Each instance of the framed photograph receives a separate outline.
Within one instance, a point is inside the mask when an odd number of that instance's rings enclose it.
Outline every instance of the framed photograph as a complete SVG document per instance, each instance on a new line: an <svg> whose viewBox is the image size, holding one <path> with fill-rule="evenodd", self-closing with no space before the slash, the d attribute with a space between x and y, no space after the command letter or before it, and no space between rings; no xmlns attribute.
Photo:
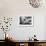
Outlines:
<svg viewBox="0 0 46 46"><path fill-rule="evenodd" d="M20 16L19 19L19 25L22 26L33 26L33 16Z"/></svg>

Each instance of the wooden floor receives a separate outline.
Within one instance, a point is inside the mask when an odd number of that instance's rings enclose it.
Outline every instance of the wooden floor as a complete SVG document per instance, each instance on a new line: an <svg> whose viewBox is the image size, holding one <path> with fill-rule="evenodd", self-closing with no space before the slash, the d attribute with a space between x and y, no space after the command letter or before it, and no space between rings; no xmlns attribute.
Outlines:
<svg viewBox="0 0 46 46"><path fill-rule="evenodd" d="M6 41L2 40L0 40L0 46L17 46L15 45L14 45L6 43Z"/></svg>
<svg viewBox="0 0 46 46"><path fill-rule="evenodd" d="M46 46L46 41L33 41L31 42L32 41L28 42L22 41L24 42L20 41L22 42L19 41L15 42L15 43L10 41L0 40L0 46L20 46L20 44L24 44L24 46Z"/></svg>
<svg viewBox="0 0 46 46"><path fill-rule="evenodd" d="M0 42L0 46L16 46L14 45L7 44L4 42Z"/></svg>

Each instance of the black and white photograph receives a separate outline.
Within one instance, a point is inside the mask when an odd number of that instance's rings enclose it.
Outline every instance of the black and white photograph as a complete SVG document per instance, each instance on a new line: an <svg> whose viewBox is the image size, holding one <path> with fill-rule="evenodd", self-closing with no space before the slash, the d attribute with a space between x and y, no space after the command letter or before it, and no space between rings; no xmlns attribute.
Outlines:
<svg viewBox="0 0 46 46"><path fill-rule="evenodd" d="M20 22L19 24L25 26L33 26L33 16L20 16L19 20L20 19L19 23Z"/></svg>

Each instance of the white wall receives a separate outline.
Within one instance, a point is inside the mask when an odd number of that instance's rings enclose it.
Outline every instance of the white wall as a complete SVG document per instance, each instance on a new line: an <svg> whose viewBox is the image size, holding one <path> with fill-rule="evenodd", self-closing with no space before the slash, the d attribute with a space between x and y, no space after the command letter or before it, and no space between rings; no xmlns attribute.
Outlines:
<svg viewBox="0 0 46 46"><path fill-rule="evenodd" d="M44 39L46 39L46 17L45 15L45 19L44 30Z"/></svg>
<svg viewBox="0 0 46 46"><path fill-rule="evenodd" d="M18 24L19 21L18 18L19 20L18 16L14 16L16 17L13 19L12 27L11 31L10 31L13 36L14 36L19 40L26 40L30 38L28 37L32 37L35 33L36 34L38 39L40 40L44 40L44 16L34 16L34 26L30 27L22 27L19 25Z"/></svg>
<svg viewBox="0 0 46 46"><path fill-rule="evenodd" d="M9 16L22 15L26 15L24 14L31 15L45 15L46 13L46 8L33 8L29 5L29 1L27 0L0 0L0 15L3 16Z"/></svg>
<svg viewBox="0 0 46 46"><path fill-rule="evenodd" d="M21 40L28 39L29 36L33 36L35 31L36 34L38 39L43 40L41 39L45 39L44 36L45 27L44 29L45 25L44 27L45 23L44 24L45 20L44 22L45 18L44 15L46 15L46 9L44 8L32 8L29 4L28 0L0 0L0 16L4 16L8 17L6 16L13 17L12 29L11 29L10 33L14 34L12 35L14 36L18 39L20 40L21 38ZM22 15L24 15L28 16L29 15L34 16L34 26L32 27L19 27L18 23L17 23L19 18L17 17ZM46 34L46 33L45 32L45 34ZM2 38L2 37L1 36L1 38Z"/></svg>
<svg viewBox="0 0 46 46"><path fill-rule="evenodd" d="M19 23L19 16L15 16L11 17L13 18L12 22L12 26L10 27L10 31L7 32L11 34L9 35L11 35L17 39L15 40L28 40L30 36L31 38L35 33L37 35L37 39L42 40L44 40L44 18L46 17L42 16L34 16L34 21L33 19L34 23L33 21L34 25L35 26L29 27L31 26L26 27L20 26ZM4 32L2 30L0 29L2 32ZM2 36L1 39L3 38ZM2 18L3 18L3 17L2 16ZM1 33L0 32L0 34L1 34ZM3 34L4 34L5 33L3 33Z"/></svg>

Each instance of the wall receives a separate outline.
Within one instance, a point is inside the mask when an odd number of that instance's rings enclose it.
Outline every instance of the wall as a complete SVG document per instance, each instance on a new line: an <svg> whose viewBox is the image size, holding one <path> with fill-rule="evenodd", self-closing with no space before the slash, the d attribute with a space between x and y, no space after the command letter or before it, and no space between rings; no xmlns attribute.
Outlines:
<svg viewBox="0 0 46 46"><path fill-rule="evenodd" d="M45 26L44 25L45 25L45 21L44 21L45 20L45 16L44 15L46 15L46 9L45 8L32 8L29 4L28 0L0 0L0 16L6 16L7 17L8 16L8 17L13 17L13 23L12 23L12 27L11 27L12 29L9 32L10 33L17 38L15 38L20 40L21 39L21 40L28 39L29 37L32 37L36 33L37 37L40 40L46 39L44 38L44 30L46 29L44 28ZM30 16L31 15L31 16L34 16L34 26L33 27L20 27L17 22L20 22L18 21L19 18L17 17L26 15L27 16L29 15ZM0 37L0 39L2 39L2 36ZM2 34L1 34L2 35Z"/></svg>
<svg viewBox="0 0 46 46"><path fill-rule="evenodd" d="M32 27L28 26L29 27L24 27L19 25L19 16L14 16L12 22L12 26L10 27L10 31L7 32L11 34L9 35L11 35L17 39L15 40L25 40L29 39L29 36L31 38L35 33L37 35L37 39L42 40L44 39L44 16L34 16L34 21L33 19L34 23L33 21L34 25ZM2 30L0 29L2 32L4 34ZM1 37L1 39L3 38L5 37ZM0 34L1 34L1 33L0 32Z"/></svg>
<svg viewBox="0 0 46 46"><path fill-rule="evenodd" d="M44 30L44 39L46 39L46 17L45 15L45 19Z"/></svg>
<svg viewBox="0 0 46 46"><path fill-rule="evenodd" d="M22 15L26 15L24 14L29 15L45 15L46 13L46 8L34 8L29 5L29 1L27 0L0 0L0 15L3 16L9 16Z"/></svg>
<svg viewBox="0 0 46 46"><path fill-rule="evenodd" d="M37 39L42 40L44 39L44 16L34 16L34 26L30 27L31 26L27 27L22 27L18 24L19 20L17 19L20 19L16 16L13 20L12 27L11 31L10 31L12 35L16 37L16 39L22 40L26 40L30 38L28 37L32 37L35 33L37 35Z"/></svg>

